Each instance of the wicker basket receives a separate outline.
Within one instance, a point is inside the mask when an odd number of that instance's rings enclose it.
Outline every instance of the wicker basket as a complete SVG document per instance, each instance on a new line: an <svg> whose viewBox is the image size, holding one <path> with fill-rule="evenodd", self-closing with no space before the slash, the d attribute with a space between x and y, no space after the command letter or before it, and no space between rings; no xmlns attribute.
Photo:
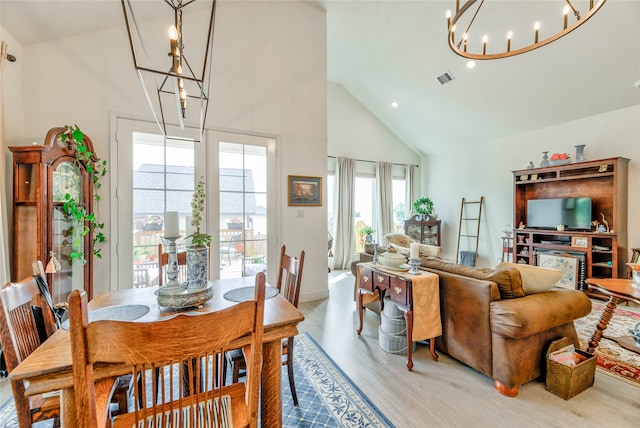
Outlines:
<svg viewBox="0 0 640 428"><path fill-rule="evenodd" d="M384 302L384 307L383 312L387 317L392 318L403 318L404 320L404 312L400 310L396 304L392 302L390 298L389 297L385 297Z"/></svg>
<svg viewBox="0 0 640 428"><path fill-rule="evenodd" d="M385 333L382 329L381 325L378 330L379 334L379 346L385 351L389 353L399 354L402 355L407 354L407 338L405 334L397 334L397 335ZM412 351L416 351L417 344L416 342L412 342Z"/></svg>
<svg viewBox="0 0 640 428"><path fill-rule="evenodd" d="M387 316L383 311L381 314L381 323L380 327L382 331L388 334L397 335L406 335L406 322L404 317L398 317L396 318Z"/></svg>
<svg viewBox="0 0 640 428"><path fill-rule="evenodd" d="M578 363L574 368L549 359L547 358L546 386L547 390L566 400L571 398L593 385L596 365L596 357L593 355L576 348L575 353L585 359ZM551 353L571 344L571 342L568 338L564 337L552 342L547 351L547 357Z"/></svg>

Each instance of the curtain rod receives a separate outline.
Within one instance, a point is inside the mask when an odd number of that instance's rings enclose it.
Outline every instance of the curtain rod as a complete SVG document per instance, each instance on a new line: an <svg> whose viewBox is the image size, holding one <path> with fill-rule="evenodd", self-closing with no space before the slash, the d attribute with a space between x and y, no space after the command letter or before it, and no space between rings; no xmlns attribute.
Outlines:
<svg viewBox="0 0 640 428"><path fill-rule="evenodd" d="M378 161L359 159L354 159L359 162L364 162L375 163ZM408 164L396 163L392 163L392 165L403 166L409 166ZM338 157L329 155L329 156L327 157L336 159ZM417 168L420 166L418 165L413 165Z"/></svg>

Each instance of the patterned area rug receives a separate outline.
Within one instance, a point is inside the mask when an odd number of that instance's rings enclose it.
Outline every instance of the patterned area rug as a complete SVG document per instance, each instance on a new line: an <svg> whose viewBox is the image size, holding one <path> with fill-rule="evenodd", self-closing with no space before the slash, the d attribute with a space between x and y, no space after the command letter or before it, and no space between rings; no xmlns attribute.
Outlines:
<svg viewBox="0 0 640 428"><path fill-rule="evenodd" d="M299 403L297 407L293 405L285 366L282 373L283 414L283 427L390 427L394 426L370 401L362 392L342 371L308 334L304 333L297 336L295 340L294 362L296 387ZM0 407L0 428L11 428L18 427L13 401L11 398ZM49 428L52 424L48 422L34 424L38 428Z"/></svg>
<svg viewBox="0 0 640 428"><path fill-rule="evenodd" d="M597 357L597 364L600 369L604 370L640 387L640 354L624 349L614 341L607 338L613 337L628 336L631 329L640 322L640 313L628 310L622 305L617 308L606 329L595 353ZM588 342L593 334L605 307L604 303L594 302L592 312L587 316L574 321L580 341L581 349L586 349Z"/></svg>

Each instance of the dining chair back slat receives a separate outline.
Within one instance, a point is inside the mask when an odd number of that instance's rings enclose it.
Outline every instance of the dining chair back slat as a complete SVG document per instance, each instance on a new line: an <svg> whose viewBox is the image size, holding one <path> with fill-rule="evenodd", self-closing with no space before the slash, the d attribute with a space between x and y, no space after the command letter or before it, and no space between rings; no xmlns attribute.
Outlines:
<svg viewBox="0 0 640 428"><path fill-rule="evenodd" d="M94 379L94 364L110 363L131 367L132 378L145 380L134 383L135 396L142 399L134 400L133 411L119 415L113 421L113 427L125 426L170 427L230 426L222 422L231 417L234 426L257 426L259 393L262 358L262 342L266 277L261 273L256 277L255 298L215 312L205 313L180 313L159 321L147 322L132 322L105 320L88 323L87 296L82 290L72 291L69 303L69 312L75 393L76 413L79 427L102 427L110 425L103 404L107 401L99 396L97 384L105 395L110 389L103 385L111 379ZM247 383L222 386L218 364L219 356L239 341L246 341L248 337L250 342L245 348L249 363ZM213 420L214 425L205 425L205 420Z"/></svg>
<svg viewBox="0 0 640 428"><path fill-rule="evenodd" d="M14 283L10 282L0 289L0 341L9 374L21 362L33 352L50 335L55 331L55 322L51 310L42 296L35 276L39 274L45 275L41 262L34 263L35 275ZM33 422L60 417L59 397L43 398L39 396L30 399L25 396L25 388L22 382L12 383L19 426L23 428L30 427ZM39 322L35 321L38 316ZM38 327L40 322L40 332Z"/></svg>
<svg viewBox="0 0 640 428"><path fill-rule="evenodd" d="M301 284L303 265L304 267L305 250L301 251L299 259L286 254L286 245L283 245L281 249L277 287L280 292L291 304L297 308L298 304ZM286 358L283 363L287 368L290 389L294 405L298 406L298 400L295 386L294 375L293 360L294 336L283 339L282 352ZM232 365L232 381L237 382L242 373L246 370L246 362L242 350L236 349L226 353L226 361Z"/></svg>

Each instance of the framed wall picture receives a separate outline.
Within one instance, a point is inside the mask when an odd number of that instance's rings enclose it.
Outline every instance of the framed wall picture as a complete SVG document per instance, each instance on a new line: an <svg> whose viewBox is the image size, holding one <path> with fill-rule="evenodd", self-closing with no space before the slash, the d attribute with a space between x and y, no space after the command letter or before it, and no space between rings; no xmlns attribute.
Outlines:
<svg viewBox="0 0 640 428"><path fill-rule="evenodd" d="M574 247L581 247L585 248L588 247L588 238L583 236L572 236L571 246Z"/></svg>
<svg viewBox="0 0 640 428"><path fill-rule="evenodd" d="M322 177L297 176L289 175L288 178L288 206L322 206Z"/></svg>
<svg viewBox="0 0 640 428"><path fill-rule="evenodd" d="M546 268L556 269L563 272L563 276L554 287L574 289L578 289L579 275L579 267L578 258L569 255L543 254L538 254L538 266Z"/></svg>

